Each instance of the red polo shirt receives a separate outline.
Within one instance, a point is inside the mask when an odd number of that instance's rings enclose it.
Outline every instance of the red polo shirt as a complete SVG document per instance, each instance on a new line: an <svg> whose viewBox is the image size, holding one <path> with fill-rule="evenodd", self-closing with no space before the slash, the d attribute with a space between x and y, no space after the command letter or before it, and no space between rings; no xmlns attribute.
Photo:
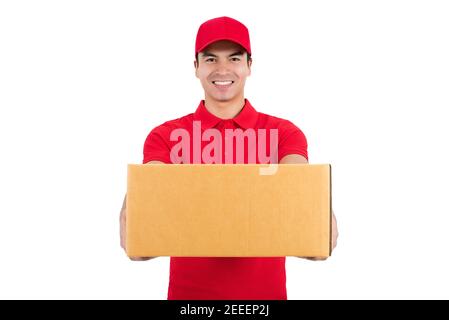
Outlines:
<svg viewBox="0 0 449 320"><path fill-rule="evenodd" d="M189 299L196 300L217 299L215 300L246 299L280 300L287 299L286 289L285 257L262 258L194 257L172 257L170 264L170 280L168 292L168 299L184 300ZM224 129L256 129L267 129L267 140L269 129L278 129L278 160L289 154L298 154L308 158L306 137L299 128L289 121L258 112L252 107L249 101L245 99L245 105L239 114L232 119L223 120L210 113L206 108L203 99L195 112L174 120L168 121L152 130L145 141L143 164L156 159L165 163L172 163L170 159L170 149L179 142L170 140L170 133L176 129L186 129L190 135L190 147L193 152L193 121L201 121L201 132L207 129L214 128L219 130L224 138ZM184 159L183 163L195 163L192 152L190 152L190 159ZM245 143L245 154L244 163L248 163L247 145ZM223 150L222 155L224 164L225 143L221 143ZM210 142L201 142L201 150ZM236 162L234 142L234 164ZM257 156L256 163L260 163Z"/></svg>

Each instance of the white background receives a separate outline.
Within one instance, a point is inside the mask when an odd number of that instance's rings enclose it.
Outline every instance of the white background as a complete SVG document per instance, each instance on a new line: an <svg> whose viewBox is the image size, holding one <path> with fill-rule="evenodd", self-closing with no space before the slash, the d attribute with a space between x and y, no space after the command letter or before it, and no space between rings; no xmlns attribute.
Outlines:
<svg viewBox="0 0 449 320"><path fill-rule="evenodd" d="M166 299L169 258L160 258L146 262L130 262L120 248L118 216L126 188L126 164L142 162L143 143L150 130L164 121L194 112L204 92L194 75L193 60L195 34L200 24L207 19L227 15L244 22L250 30L253 52L253 72L247 83L246 96L259 111L289 119L299 126L308 137L310 163L331 163L333 167L333 198L340 231L339 244L332 257L323 263L287 258L288 295L290 299L449 298L448 226L449 222L447 129L449 101L449 5L444 1L257 1L1 1L0 9L0 298Z"/></svg>

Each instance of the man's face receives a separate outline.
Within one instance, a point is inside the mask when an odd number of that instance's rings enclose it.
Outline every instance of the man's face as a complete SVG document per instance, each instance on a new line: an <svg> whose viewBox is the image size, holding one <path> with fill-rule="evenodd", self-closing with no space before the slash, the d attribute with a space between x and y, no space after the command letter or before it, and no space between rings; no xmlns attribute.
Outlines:
<svg viewBox="0 0 449 320"><path fill-rule="evenodd" d="M235 43L230 41L218 41L206 47L198 56L198 61L195 61L196 77L199 78L204 89L206 97L213 100L221 102L231 101L237 97L243 96L244 87L246 79L251 74L251 60L247 62L247 53L242 47Z"/></svg>

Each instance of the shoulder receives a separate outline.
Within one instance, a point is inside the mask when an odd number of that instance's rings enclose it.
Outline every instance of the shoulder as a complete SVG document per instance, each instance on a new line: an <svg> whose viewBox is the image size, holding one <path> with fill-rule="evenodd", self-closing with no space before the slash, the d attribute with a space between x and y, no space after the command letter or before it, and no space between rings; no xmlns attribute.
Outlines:
<svg viewBox="0 0 449 320"><path fill-rule="evenodd" d="M148 135L145 140L143 151L144 154L143 163L146 163L150 161L155 160L161 161L165 163L171 163L170 154L170 147L172 143L170 139L171 132L176 129L180 128L184 128L188 126L189 121L191 122L193 118L193 114L191 114L175 119L169 120L153 128Z"/></svg>
<svg viewBox="0 0 449 320"><path fill-rule="evenodd" d="M296 133L300 133L304 135L303 131L295 124L291 121L287 119L282 118L267 114L263 113L259 113L259 120L264 127L269 128L278 129L280 135L283 135L296 132Z"/></svg>
<svg viewBox="0 0 449 320"><path fill-rule="evenodd" d="M260 113L259 121L262 121L261 125L268 129L277 129L278 141L278 159L283 159L286 155L295 154L299 154L308 159L308 144L307 139L305 135L301 129L295 124L292 121L278 117L262 113Z"/></svg>
<svg viewBox="0 0 449 320"><path fill-rule="evenodd" d="M169 140L171 132L176 129L187 128L192 126L193 118L193 113L175 119L169 120L159 125L158 125L151 130L147 137L148 140L152 135L157 135L163 138Z"/></svg>
<svg viewBox="0 0 449 320"><path fill-rule="evenodd" d="M306 159L308 159L308 145L306 137L302 130L296 125L292 121L262 113L260 116L259 120L265 121L265 124L261 124L266 128L270 128L277 129L278 141L278 159L282 160L285 156L294 154L303 156Z"/></svg>

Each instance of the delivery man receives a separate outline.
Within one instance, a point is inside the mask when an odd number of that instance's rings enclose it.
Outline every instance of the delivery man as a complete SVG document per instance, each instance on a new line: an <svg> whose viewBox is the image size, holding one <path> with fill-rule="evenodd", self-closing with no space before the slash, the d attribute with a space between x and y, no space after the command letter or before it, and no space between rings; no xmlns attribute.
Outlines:
<svg viewBox="0 0 449 320"><path fill-rule="evenodd" d="M205 99L200 102L195 112L179 118L168 121L154 128L146 139L143 152L144 156L143 163L209 163L202 157L195 156L195 148L203 151L206 146L204 141L195 147L195 142L191 140L189 152L183 155L173 153L174 146L178 144L178 139L173 139L173 132L183 128L193 140L194 125L200 125L201 131L210 130L218 134L215 138L223 139L223 149L216 163L248 163L248 148L244 148L240 157L234 144L234 155L229 155L229 150L224 148L229 137L224 133L232 129L241 132L249 130L264 130L275 129L277 133L277 158L281 164L288 163L308 164L307 141L302 131L290 121L258 112L244 96L245 79L250 76L252 63L249 33L245 25L229 17L220 17L204 22L199 28L196 39L194 64L196 77L200 80L205 94ZM252 257L248 258L228 257L171 257L168 299L187 299L198 300L259 299L280 300L287 299L285 265L285 257ZM121 245L125 249L125 239L126 211L125 202L121 211ZM338 233L334 216L333 219L333 247L335 247ZM131 257L132 260L148 260L148 257ZM320 257L308 257L309 259L320 260ZM255 163L261 163L258 156Z"/></svg>

